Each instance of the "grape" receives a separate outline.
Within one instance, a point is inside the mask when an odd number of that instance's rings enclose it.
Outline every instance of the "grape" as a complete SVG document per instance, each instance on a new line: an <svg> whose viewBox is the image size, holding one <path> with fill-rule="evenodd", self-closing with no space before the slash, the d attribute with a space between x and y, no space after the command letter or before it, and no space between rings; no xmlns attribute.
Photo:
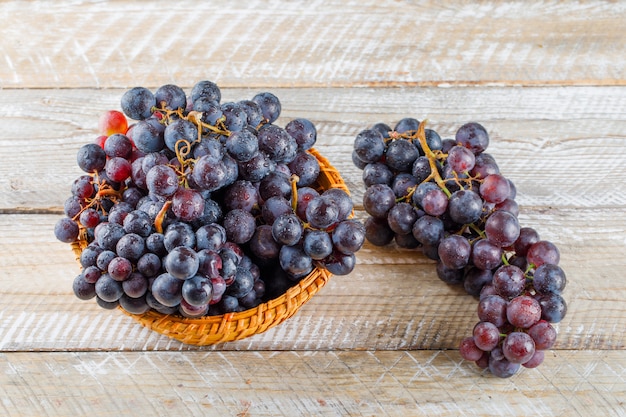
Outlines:
<svg viewBox="0 0 626 417"><path fill-rule="evenodd" d="M123 113L116 110L109 110L101 114L98 121L98 130L105 138L111 136L115 134L125 134L128 128L128 123L126 118Z"/></svg>
<svg viewBox="0 0 626 417"><path fill-rule="evenodd" d="M153 282L151 288L151 292L155 299L157 301L164 306L169 307L173 307L178 305L182 299L182 286L184 281L177 278L167 273L161 273Z"/></svg>
<svg viewBox="0 0 626 417"><path fill-rule="evenodd" d="M393 170L403 172L407 172L411 170L414 162L419 155L419 151L412 143L405 139L399 139L391 142L387 147L385 155L386 159L385 163Z"/></svg>
<svg viewBox="0 0 626 417"><path fill-rule="evenodd" d="M248 162L259 152L259 143L255 135L248 130L243 130L238 132L234 132L228 139L226 142L226 149L231 156L238 162Z"/></svg>
<svg viewBox="0 0 626 417"><path fill-rule="evenodd" d="M507 317L506 313L508 304L506 300L498 295L487 295L479 301L477 312L480 321L485 321L493 323L497 327L503 326L507 321Z"/></svg>
<svg viewBox="0 0 626 417"><path fill-rule="evenodd" d="M394 174L391 170L385 163L379 162L375 162L373 163L369 163L364 166L362 175L362 179L365 186L368 187L375 184L382 184L391 185L394 178Z"/></svg>
<svg viewBox="0 0 626 417"><path fill-rule="evenodd" d="M308 150L315 144L317 137L317 132L314 124L310 120L302 118L298 118L292 120L285 125L285 130L295 139L299 150Z"/></svg>
<svg viewBox="0 0 626 417"><path fill-rule="evenodd" d="M535 352L535 345L533 340L527 333L516 331L508 334L504 340L502 346L502 351L505 357L509 362L514 363L521 364L526 362L532 358Z"/></svg>
<svg viewBox="0 0 626 417"><path fill-rule="evenodd" d="M95 292L98 297L104 301L111 302L118 301L123 294L122 282L116 280L108 274L104 273L98 280L95 284Z"/></svg>
<svg viewBox="0 0 626 417"><path fill-rule="evenodd" d="M516 297L522 293L526 284L526 278L523 271L519 267L512 265L503 265L497 269L494 273L492 282L496 292L498 294L506 299L510 299Z"/></svg>
<svg viewBox="0 0 626 417"><path fill-rule="evenodd" d="M448 204L448 210L451 220L459 224L470 224L475 222L480 219L482 212L483 205L480 197L476 192L469 190L458 190L451 195Z"/></svg>
<svg viewBox="0 0 626 417"><path fill-rule="evenodd" d="M437 246L444 236L444 225L440 218L427 215L421 217L413 224L412 231L413 236L421 243L428 246Z"/></svg>
<svg viewBox="0 0 626 417"><path fill-rule="evenodd" d="M500 247L507 247L513 245L518 238L520 233L520 227L517 218L512 214L506 211L496 211L490 215L485 224L485 233L489 241L493 244Z"/></svg>
<svg viewBox="0 0 626 417"><path fill-rule="evenodd" d="M199 264L198 254L193 249L183 246L178 246L170 251L163 261L163 265L166 271L172 276L181 280L185 280L194 276L198 272Z"/></svg>
<svg viewBox="0 0 626 417"><path fill-rule="evenodd" d="M141 297L133 298L125 294L123 294L119 301L119 305L126 311L132 314L137 314L137 315L146 313L150 308L146 301L146 298L142 296Z"/></svg>
<svg viewBox="0 0 626 417"><path fill-rule="evenodd" d="M246 121L249 126L255 128L260 126L263 121L263 115L260 108L256 103L251 100L240 100L237 104L246 115Z"/></svg>
<svg viewBox="0 0 626 417"><path fill-rule="evenodd" d="M184 281L181 290L181 294L184 301L193 306L198 307L207 306L211 300L213 295L211 281L209 278L198 275L196 275L191 278Z"/></svg>
<svg viewBox="0 0 626 417"><path fill-rule="evenodd" d="M313 185L320 173L320 165L316 158L310 154L305 152L299 152L294 159L288 164L289 168L293 174L297 175L298 179L297 184L298 187L310 186Z"/></svg>
<svg viewBox="0 0 626 417"><path fill-rule="evenodd" d="M321 260L331 255L333 248L333 242L330 236L327 232L320 230L307 230L304 235L303 244L303 249L306 254L314 260Z"/></svg>
<svg viewBox="0 0 626 417"><path fill-rule="evenodd" d="M457 131L455 137L456 142L472 151L476 155L477 155L484 151L489 146L489 136L485 128L478 123L474 122L463 124Z"/></svg>
<svg viewBox="0 0 626 417"><path fill-rule="evenodd" d="M471 249L471 245L465 237L458 235L451 235L444 238L440 241L438 249L438 254L443 264L452 269L461 269L468 265Z"/></svg>
<svg viewBox="0 0 626 417"><path fill-rule="evenodd" d="M502 262L502 254L503 252L501 248L493 244L489 241L485 239L480 239L473 244L473 248L471 256L472 263L478 268L484 270L491 270L497 268Z"/></svg>
<svg viewBox="0 0 626 417"><path fill-rule="evenodd" d="M158 88L154 94L157 107L161 109L167 109L171 110L184 109L186 108L186 95L183 90L179 86L172 84L167 84Z"/></svg>
<svg viewBox="0 0 626 417"><path fill-rule="evenodd" d="M518 363L511 362L507 359L501 354L496 354L492 353L497 350L501 352L501 348L497 348L492 351L490 357L488 366L491 373L496 376L502 378L507 378L512 376L516 374L520 368L520 364Z"/></svg>
<svg viewBox="0 0 626 417"><path fill-rule="evenodd" d="M163 246L169 253L175 248L181 246L192 248L196 245L196 235L192 227L188 223L182 222L175 222L168 225L163 236Z"/></svg>
<svg viewBox="0 0 626 417"><path fill-rule="evenodd" d="M162 264L161 259L157 254L151 252L147 252L137 260L137 271L146 277L152 277L157 275L161 269Z"/></svg>
<svg viewBox="0 0 626 417"><path fill-rule="evenodd" d="M470 149L458 145L451 148L448 154L447 162L452 170L458 173L464 173L473 169L475 162L475 156Z"/></svg>
<svg viewBox="0 0 626 417"><path fill-rule="evenodd" d="M366 239L371 243L376 246L384 246L388 244L393 241L394 237L394 233L389 227L387 222L385 218L380 218L368 217L364 224L366 231Z"/></svg>
<svg viewBox="0 0 626 417"><path fill-rule="evenodd" d="M101 147L95 144L86 144L80 148L77 154L77 164L82 170L88 173L98 172L105 168L106 160L106 153Z"/></svg>
<svg viewBox="0 0 626 417"><path fill-rule="evenodd" d="M224 219L223 224L228 240L240 244L248 242L252 237L256 228L256 224L255 219L250 212L239 209L234 209L227 213Z"/></svg>
<svg viewBox="0 0 626 417"><path fill-rule="evenodd" d="M306 220L312 227L320 229L325 229L336 223L339 219L339 207L331 197L322 195L311 200L308 204L306 210Z"/></svg>
<svg viewBox="0 0 626 417"><path fill-rule="evenodd" d="M398 121L394 127L393 131L400 133L416 131L418 130L420 122L414 118L408 117L402 119Z"/></svg>
<svg viewBox="0 0 626 417"><path fill-rule="evenodd" d="M142 236L134 233L127 233L120 238L116 245L116 253L120 256L125 258L131 261L136 261L144 254L145 250L145 242Z"/></svg>
<svg viewBox="0 0 626 417"><path fill-rule="evenodd" d="M119 157L126 159L129 159L131 155L132 151L132 143L128 137L120 133L116 133L108 137L104 145L104 150L108 158Z"/></svg>
<svg viewBox="0 0 626 417"><path fill-rule="evenodd" d="M463 285L466 292L470 295L475 297L479 297L484 286L491 284L493 275L490 270L484 270L477 268L473 267L468 270L465 274L465 278L463 281Z"/></svg>
<svg viewBox="0 0 626 417"><path fill-rule="evenodd" d="M77 298L84 300L88 300L94 298L96 295L95 286L95 282L89 282L86 278L84 273L76 276L73 282L72 287L73 291Z"/></svg>
<svg viewBox="0 0 626 417"><path fill-rule="evenodd" d="M559 266L551 264L543 264L536 269L533 275L533 288L539 293L553 293L560 294L563 290L566 284L566 278L565 273Z"/></svg>
<svg viewBox="0 0 626 417"><path fill-rule="evenodd" d="M543 240L540 240L530 246L526 255L527 260L537 268L545 264L559 265L560 257L560 253L557 247L551 242Z"/></svg>
<svg viewBox="0 0 626 417"><path fill-rule="evenodd" d="M223 247L227 240L226 231L220 224L213 223L211 224L203 225L197 229L195 233L196 237L196 247L200 250L205 249L213 251L219 251Z"/></svg>
<svg viewBox="0 0 626 417"><path fill-rule="evenodd" d="M485 177L480 186L480 194L486 201L494 203L501 203L509 197L510 191L510 183L506 178L499 174L490 174Z"/></svg>
<svg viewBox="0 0 626 417"><path fill-rule="evenodd" d="M433 216L439 216L443 215L446 211L448 206L448 198L442 190L437 188L438 189L433 189L426 192L425 193L421 200L421 205L426 213Z"/></svg>
<svg viewBox="0 0 626 417"><path fill-rule="evenodd" d="M78 238L79 232L79 228L75 221L69 218L65 217L57 221L55 225L54 232L56 238L60 241L66 243L70 243L74 241Z"/></svg>
<svg viewBox="0 0 626 417"><path fill-rule="evenodd" d="M182 151L184 147L196 140L198 135L198 129L195 124L190 121L183 119L177 119L167 125L163 133L165 146L172 151Z"/></svg>
<svg viewBox="0 0 626 417"><path fill-rule="evenodd" d="M148 289L149 284L148 280L145 276L140 273L131 273L128 279L124 280L122 283L122 287L125 295L132 298L138 298L144 296Z"/></svg>
<svg viewBox="0 0 626 417"><path fill-rule="evenodd" d="M281 104L279 99L273 94L268 92L264 92L256 95L251 100L256 103L259 107L264 117L268 123L273 123L279 116L281 112Z"/></svg>
<svg viewBox="0 0 626 417"><path fill-rule="evenodd" d="M123 111L129 118L137 120L144 120L152 115L152 109L156 104L155 96L147 89L143 87L134 87L124 93L121 99L121 107Z"/></svg>
<svg viewBox="0 0 626 417"><path fill-rule="evenodd" d="M368 187L363 196L363 206L367 213L374 217L381 218L385 218L390 210L396 203L395 199L396 199L394 192L388 185L382 184L375 184L369 187Z"/></svg>
<svg viewBox="0 0 626 417"><path fill-rule="evenodd" d="M259 183L259 189L258 191L261 199L266 200L274 196L280 196L286 199L290 199L292 189L289 177L283 173L275 171L265 176Z"/></svg>
<svg viewBox="0 0 626 417"><path fill-rule="evenodd" d="M272 236L278 243L289 246L292 246L299 242L303 233L303 227L298 217L294 214L282 214L272 223Z"/></svg>
<svg viewBox="0 0 626 417"><path fill-rule="evenodd" d="M346 254L353 254L360 250L364 243L365 239L365 228L361 222L356 220L344 220L336 226L332 233L332 243L337 250Z"/></svg>
<svg viewBox="0 0 626 417"><path fill-rule="evenodd" d="M205 202L202 196L198 191L193 189L180 188L172 195L172 205L171 207L174 214L183 221L190 222L201 216L204 212L204 206Z"/></svg>
<svg viewBox="0 0 626 417"><path fill-rule="evenodd" d="M473 340L475 344L480 350L485 351L490 351L494 349L498 344L500 340L500 332L497 326L490 322L480 322L475 325L473 332Z"/></svg>
<svg viewBox="0 0 626 417"><path fill-rule="evenodd" d="M530 359L523 363L521 364L526 368L534 368L538 366L542 363L543 363L545 357L545 353L543 351L539 350L535 350L534 354L533 355Z"/></svg>
<svg viewBox="0 0 626 417"><path fill-rule="evenodd" d="M483 351L476 345L473 337L467 337L462 340L459 348L459 352L463 358L463 359L472 361L476 361L480 359L483 355Z"/></svg>
<svg viewBox="0 0 626 417"><path fill-rule="evenodd" d="M418 218L417 210L410 204L402 201L401 203L395 204L389 211L387 215L387 221L390 228L397 234L407 234L412 232L413 226Z"/></svg>
<svg viewBox="0 0 626 417"><path fill-rule="evenodd" d="M279 260L281 268L292 278L296 280L305 276L312 271L313 267L312 260L302 249L296 246L282 246L279 253Z"/></svg>
<svg viewBox="0 0 626 417"><path fill-rule="evenodd" d="M523 295L514 298L510 301L507 307L507 318L509 323L518 328L527 329L539 321L541 317L541 307L538 301L529 296Z"/></svg>
<svg viewBox="0 0 626 417"><path fill-rule="evenodd" d="M254 278L252 274L248 269L241 267L236 268L235 278L232 284L228 286L225 293L236 298L240 298L243 297L253 290L254 282Z"/></svg>
<svg viewBox="0 0 626 417"><path fill-rule="evenodd" d="M551 323L557 323L561 321L566 314L567 310L567 304L560 294L549 293L549 294L540 295L537 299L541 307L541 318Z"/></svg>
<svg viewBox="0 0 626 417"><path fill-rule="evenodd" d="M133 210L124 217L123 224L123 228L126 233L134 233L143 237L148 237L152 232L152 222L148 214L141 210Z"/></svg>
<svg viewBox="0 0 626 417"><path fill-rule="evenodd" d="M352 272L356 263L356 257L353 253L348 254L335 251L321 262L328 271L333 274L338 275L346 275Z"/></svg>
<svg viewBox="0 0 626 417"><path fill-rule="evenodd" d="M175 171L171 167L164 165L155 165L146 173L146 184L149 191L154 194L159 196L166 197L172 196L179 188L178 177Z"/></svg>
<svg viewBox="0 0 626 417"><path fill-rule="evenodd" d="M382 157L385 150L385 146L382 134L376 130L368 129L359 133L356 138L354 144L354 149L359 159L364 162L371 163L378 162Z"/></svg>

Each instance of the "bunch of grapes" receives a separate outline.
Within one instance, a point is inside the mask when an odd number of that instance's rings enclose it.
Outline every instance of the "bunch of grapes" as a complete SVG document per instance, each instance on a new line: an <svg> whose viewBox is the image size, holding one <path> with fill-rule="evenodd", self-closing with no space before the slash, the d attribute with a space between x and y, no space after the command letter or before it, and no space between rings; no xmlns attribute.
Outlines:
<svg viewBox="0 0 626 417"><path fill-rule="evenodd" d="M561 295L566 283L565 272L558 266L560 255L554 243L541 239L534 228L521 227L518 220L519 208L515 201L516 189L512 181L502 175L494 157L485 151L489 143L488 133L480 124L473 122L461 126L453 139L442 139L436 131L425 128L425 123L412 118L404 118L392 129L383 122L361 132L356 136L352 158L356 166L363 170L362 177L366 188L362 204L369 216L365 222L366 239L374 245L383 246L395 241L398 247L421 250L428 258L435 260L438 277L446 283L462 285L467 293L479 298L477 323L471 336L461 340L460 353L464 359L474 361L480 368L488 368L497 377L510 377L522 367L533 368L543 362L545 349L551 348L556 339L556 331L551 324L561 321L568 309Z"/></svg>
<svg viewBox="0 0 626 417"><path fill-rule="evenodd" d="M80 148L77 157L78 166L86 173L73 182L70 195L65 204L65 215L55 226L55 236L64 243L82 244L80 258L81 272L73 281L73 290L79 299L96 299L99 305L108 309L120 306L132 314L141 314L152 309L160 313L196 317L243 311L280 295L319 266L336 275L349 274L355 265L355 255L365 240L365 227L352 217L352 199L342 188L319 189L317 181L320 171L319 161L310 151L318 136L312 121L301 118L292 120L283 128L274 123L281 113L281 103L275 95L267 92L236 102L221 102L221 92L216 83L206 80L196 84L188 96L180 86L165 84L153 92L143 87L130 88L121 98L121 112L113 110L102 115L99 125L101 136Z"/></svg>

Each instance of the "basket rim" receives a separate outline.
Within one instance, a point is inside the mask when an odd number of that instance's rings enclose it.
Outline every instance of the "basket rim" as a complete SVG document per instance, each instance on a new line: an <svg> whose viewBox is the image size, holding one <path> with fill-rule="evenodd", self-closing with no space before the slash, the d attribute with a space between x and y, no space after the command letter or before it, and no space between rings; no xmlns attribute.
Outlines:
<svg viewBox="0 0 626 417"><path fill-rule="evenodd" d="M119 306L117 308L143 325L159 333L178 340L184 343L201 346L242 339L265 331L281 323L292 316L322 288L333 275L327 270L315 264L314 269L306 276L297 282L278 297L266 301L255 307L242 311L191 318L176 314L167 315L151 309L145 313L137 314L131 313ZM349 190L337 169L332 166L327 158L314 148L306 150L318 160L320 167L320 173L316 182L318 189L340 188L350 195ZM78 261L83 250L87 245L86 240L78 240L71 243L72 249ZM257 325L254 329L250 325Z"/></svg>

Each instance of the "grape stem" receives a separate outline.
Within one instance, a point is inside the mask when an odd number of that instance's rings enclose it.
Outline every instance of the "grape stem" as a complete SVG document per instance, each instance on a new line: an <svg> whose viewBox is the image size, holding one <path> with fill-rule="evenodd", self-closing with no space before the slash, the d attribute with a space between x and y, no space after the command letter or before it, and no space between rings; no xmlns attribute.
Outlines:
<svg viewBox="0 0 626 417"><path fill-rule="evenodd" d="M163 223L166 214L172 204L172 200L167 200L156 216L154 221L155 229L158 233L163 233Z"/></svg>
<svg viewBox="0 0 626 417"><path fill-rule="evenodd" d="M410 141L418 140L421 146L423 151L429 162L431 173L423 182L427 182L433 179L443 192L449 197L451 196L451 192L447 188L445 182L439 173L436 162L438 158L436 154L431 150L427 143L425 133L425 126L428 120L426 119L419 123L418 131L408 137Z"/></svg>

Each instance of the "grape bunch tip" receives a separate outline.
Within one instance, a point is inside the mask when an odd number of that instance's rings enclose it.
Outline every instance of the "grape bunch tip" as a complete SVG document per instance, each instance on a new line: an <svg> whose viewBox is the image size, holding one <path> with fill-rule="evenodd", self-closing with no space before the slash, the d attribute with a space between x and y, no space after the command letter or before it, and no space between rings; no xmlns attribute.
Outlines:
<svg viewBox="0 0 626 417"><path fill-rule="evenodd" d="M365 226L352 217L352 201L347 191L341 188L321 189L317 183L321 167L313 147L317 138L316 126L308 119L297 118L280 127L275 123L281 112L281 101L272 93L264 92L238 102L222 102L221 90L213 81L204 80L195 84L188 95L179 85L166 84L153 91L143 87L132 88L122 95L119 110L110 110L101 115L98 122L99 137L77 150L77 164L85 172L72 183L71 194L64 204L64 216L55 224L54 233L58 240L79 246L81 271L73 280L73 290L78 299L94 299L105 309L121 308L134 315L150 311L189 318L198 318L248 310L279 296L317 268L325 268L334 275L349 274L356 264L355 254L365 241Z"/></svg>
<svg viewBox="0 0 626 417"><path fill-rule="evenodd" d="M477 310L478 320L471 335L461 339L459 350L463 359L473 361L480 367L499 377L511 377L522 367L533 368L544 362L545 350L552 347L556 340L556 329L552 324L560 322L566 314L567 304L561 295L566 283L566 276L559 264L560 256L558 248L551 241L541 240L537 231L529 227L521 227L518 220L519 208L515 201L516 189L512 181L502 174L494 157L486 152L490 140L486 129L477 122L466 123L457 130L454 138L444 139L434 130L426 128L426 122L408 117L397 122L393 129L385 123L378 123L358 133L354 141L352 160L361 171L364 185L363 206L368 215L365 222L366 240L377 247L394 243L400 248L419 250L436 263L436 273L441 280L448 284L462 285L467 293L479 299Z"/></svg>

